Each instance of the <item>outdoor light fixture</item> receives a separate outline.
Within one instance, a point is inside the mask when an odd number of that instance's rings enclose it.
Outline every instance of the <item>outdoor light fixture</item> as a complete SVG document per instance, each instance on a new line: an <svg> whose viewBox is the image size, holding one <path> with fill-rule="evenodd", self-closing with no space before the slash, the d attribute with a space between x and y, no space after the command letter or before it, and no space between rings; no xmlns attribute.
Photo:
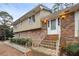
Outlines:
<svg viewBox="0 0 79 59"><path fill-rule="evenodd" d="M63 12L58 15L60 15L60 19L65 19L66 18L66 14L67 13Z"/></svg>
<svg viewBox="0 0 79 59"><path fill-rule="evenodd" d="M64 19L67 17L64 15L62 15L61 18Z"/></svg>
<svg viewBox="0 0 79 59"><path fill-rule="evenodd" d="M41 21L43 24L47 24L48 23L48 19L43 19L45 20L41 20Z"/></svg>
<svg viewBox="0 0 79 59"><path fill-rule="evenodd" d="M61 14L60 19L62 19L62 20L66 18L66 15L62 15Z"/></svg>

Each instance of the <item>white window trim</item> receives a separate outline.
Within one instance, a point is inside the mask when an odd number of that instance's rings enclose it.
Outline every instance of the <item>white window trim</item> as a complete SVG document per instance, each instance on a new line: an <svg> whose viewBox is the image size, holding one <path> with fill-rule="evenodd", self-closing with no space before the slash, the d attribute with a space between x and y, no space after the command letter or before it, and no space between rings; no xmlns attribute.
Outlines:
<svg viewBox="0 0 79 59"><path fill-rule="evenodd" d="M78 28L79 16L79 12L75 12L74 14L75 22L75 37L78 37L79 36L78 33Z"/></svg>
<svg viewBox="0 0 79 59"><path fill-rule="evenodd" d="M57 34L59 34L60 30L60 25L58 25L58 18L54 20L56 20L56 29L54 30L50 30L50 28L48 26L47 24L47 29L48 35ZM50 21L49 23L51 23Z"/></svg>
<svg viewBox="0 0 79 59"><path fill-rule="evenodd" d="M35 23L33 20L32 16L30 19L28 17L28 23L31 24Z"/></svg>

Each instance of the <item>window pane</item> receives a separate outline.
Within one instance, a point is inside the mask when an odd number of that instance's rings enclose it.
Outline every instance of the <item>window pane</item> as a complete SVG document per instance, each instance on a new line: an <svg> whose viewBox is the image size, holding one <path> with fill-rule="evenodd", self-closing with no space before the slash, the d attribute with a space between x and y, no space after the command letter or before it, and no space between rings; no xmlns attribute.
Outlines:
<svg viewBox="0 0 79 59"><path fill-rule="evenodd" d="M49 26L49 20L48 22L48 28Z"/></svg>
<svg viewBox="0 0 79 59"><path fill-rule="evenodd" d="M56 28L56 20L51 20L51 30L55 30Z"/></svg>
<svg viewBox="0 0 79 59"><path fill-rule="evenodd" d="M34 23L35 21L35 16L33 14L32 19Z"/></svg>
<svg viewBox="0 0 79 59"><path fill-rule="evenodd" d="M34 15L30 17L29 18L28 20L29 24L33 24L35 21L35 16Z"/></svg>
<svg viewBox="0 0 79 59"><path fill-rule="evenodd" d="M29 24L33 24L35 21L35 16L34 15L30 17L29 16L28 22L29 20Z"/></svg>
<svg viewBox="0 0 79 59"><path fill-rule="evenodd" d="M29 25L30 23L31 17L29 17L28 19Z"/></svg>

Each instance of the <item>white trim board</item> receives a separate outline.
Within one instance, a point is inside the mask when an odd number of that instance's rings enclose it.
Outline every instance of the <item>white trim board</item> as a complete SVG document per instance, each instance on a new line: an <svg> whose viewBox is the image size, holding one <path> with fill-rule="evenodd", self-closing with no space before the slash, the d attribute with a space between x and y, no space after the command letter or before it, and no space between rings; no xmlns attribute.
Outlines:
<svg viewBox="0 0 79 59"><path fill-rule="evenodd" d="M78 37L78 29L79 17L79 11L78 11L74 13L75 23L75 37Z"/></svg>

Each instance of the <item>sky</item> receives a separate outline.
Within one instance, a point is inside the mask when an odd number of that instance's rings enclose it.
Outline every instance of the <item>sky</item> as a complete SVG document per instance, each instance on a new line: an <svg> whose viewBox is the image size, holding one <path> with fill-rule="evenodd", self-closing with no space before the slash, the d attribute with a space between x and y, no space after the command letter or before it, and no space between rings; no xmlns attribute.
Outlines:
<svg viewBox="0 0 79 59"><path fill-rule="evenodd" d="M36 6L39 4L37 3L12 3L6 4L8 3L4 4L6 3L0 3L0 11L6 11L7 12L13 17L13 21L17 20L19 18L28 12ZM45 3L42 5L44 5L51 9L53 5L52 3Z"/></svg>

